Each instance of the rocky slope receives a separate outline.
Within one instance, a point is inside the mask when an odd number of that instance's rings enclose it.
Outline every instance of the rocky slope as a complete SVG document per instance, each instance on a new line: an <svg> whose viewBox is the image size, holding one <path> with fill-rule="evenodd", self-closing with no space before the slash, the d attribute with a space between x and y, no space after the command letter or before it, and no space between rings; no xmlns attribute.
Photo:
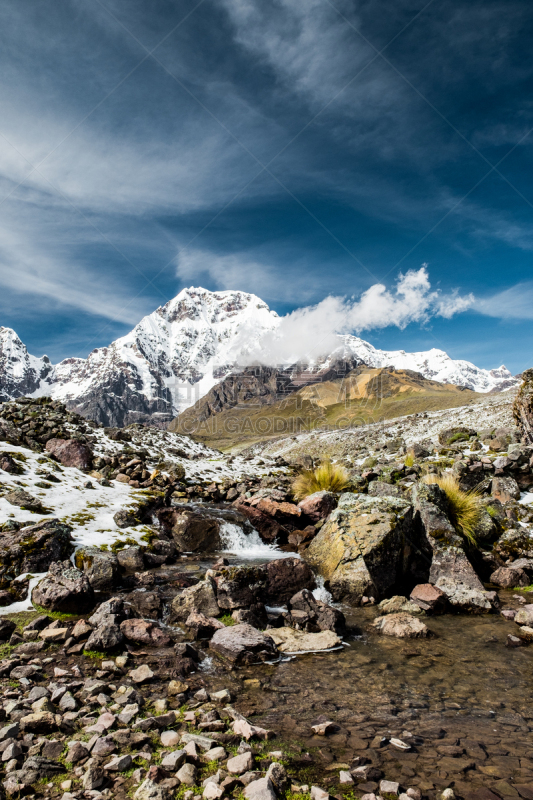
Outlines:
<svg viewBox="0 0 533 800"><path fill-rule="evenodd" d="M48 395L67 404L69 408L106 425L121 425L148 420L163 427L178 413L191 406L231 372L241 372L249 354L259 352L262 336L278 328L280 317L253 294L236 291L210 292L201 288L189 288L142 320L129 334L104 347L93 350L87 358L68 358L54 366L46 356L32 357L12 328L0 328L0 398L5 400L27 395L36 397ZM426 378L468 387L477 392L501 391L516 383L505 367L489 371L478 368L466 361L455 361L439 350L410 354L402 351L382 352L356 336L341 336L339 345L329 357L306 367L292 367L291 373L331 369L336 361L362 362L373 367L391 366L420 372ZM286 373L288 365L269 365Z"/></svg>
<svg viewBox="0 0 533 800"><path fill-rule="evenodd" d="M522 442L512 422L510 395L497 395L454 411L429 413L358 430L357 439L344 437L351 452L336 455L350 471L343 491L314 493L297 503L291 486L295 472L326 454L332 432L278 442L237 458L224 456L178 434L137 426L104 429L46 398L3 404L0 417L0 688L0 781L6 795L69 800L162 800L204 798L208 800L325 800L366 795L418 800L530 798L529 733L531 729L529 642L533 640L533 604L527 602L533 571L533 446ZM459 531L445 492L422 479L430 473L455 475L465 489L475 486L483 499L474 548ZM427 681L436 661L445 666L434 687ZM468 629L453 653L454 625ZM491 684L501 682L504 701L495 702ZM477 687L480 671L485 662L492 677ZM482 646L480 664L471 656ZM510 676L500 676L507 660Z"/></svg>

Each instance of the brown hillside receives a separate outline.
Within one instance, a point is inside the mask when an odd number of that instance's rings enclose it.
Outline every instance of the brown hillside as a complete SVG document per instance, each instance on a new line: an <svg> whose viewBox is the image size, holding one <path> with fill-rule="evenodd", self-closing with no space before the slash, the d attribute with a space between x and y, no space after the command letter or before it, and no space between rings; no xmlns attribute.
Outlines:
<svg viewBox="0 0 533 800"><path fill-rule="evenodd" d="M240 449L256 442L294 434L307 430L335 428L341 429L409 414L461 406L481 396L470 390L425 379L420 374L408 370L378 369L359 367L340 379L328 380L301 388L282 399L269 404L264 394L243 401L206 417L201 401L174 420L171 429L222 450Z"/></svg>

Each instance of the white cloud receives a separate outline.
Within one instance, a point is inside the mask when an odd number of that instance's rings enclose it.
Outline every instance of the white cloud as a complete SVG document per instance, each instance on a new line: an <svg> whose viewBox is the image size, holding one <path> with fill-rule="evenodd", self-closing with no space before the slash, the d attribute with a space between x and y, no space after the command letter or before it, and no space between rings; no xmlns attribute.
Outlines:
<svg viewBox="0 0 533 800"><path fill-rule="evenodd" d="M475 310L484 315L504 319L510 319L533 320L533 281L527 281L515 285L507 289L485 298L477 298L474 307Z"/></svg>
<svg viewBox="0 0 533 800"><path fill-rule="evenodd" d="M272 364L292 362L301 359L311 360L327 354L339 344L337 335L394 326L403 329L410 323L426 323L434 316L449 318L470 308L474 302L474 295L461 296L458 292L444 294L438 290L432 291L426 267L424 264L419 270L400 275L395 287L391 290L379 283L373 285L363 293L359 299L328 296L316 305L299 309L282 318L276 331L266 334L256 352L251 354L250 359Z"/></svg>

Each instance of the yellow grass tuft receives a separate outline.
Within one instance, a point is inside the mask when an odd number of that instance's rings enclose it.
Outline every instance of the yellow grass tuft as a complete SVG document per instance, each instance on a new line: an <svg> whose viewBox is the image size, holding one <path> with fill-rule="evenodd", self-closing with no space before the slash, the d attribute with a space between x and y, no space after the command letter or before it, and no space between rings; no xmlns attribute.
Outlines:
<svg viewBox="0 0 533 800"><path fill-rule="evenodd" d="M482 499L479 493L474 489L465 492L461 489L457 478L448 473L441 476L433 474L427 475L424 479L427 484L437 484L445 493L449 502L451 520L454 526L471 544L476 545L476 529L480 521L483 508Z"/></svg>
<svg viewBox="0 0 533 800"><path fill-rule="evenodd" d="M296 499L300 500L316 492L324 490L335 492L340 492L348 487L350 480L348 472L342 465L334 464L329 460L324 460L315 470L304 470L297 476L292 485L293 493Z"/></svg>

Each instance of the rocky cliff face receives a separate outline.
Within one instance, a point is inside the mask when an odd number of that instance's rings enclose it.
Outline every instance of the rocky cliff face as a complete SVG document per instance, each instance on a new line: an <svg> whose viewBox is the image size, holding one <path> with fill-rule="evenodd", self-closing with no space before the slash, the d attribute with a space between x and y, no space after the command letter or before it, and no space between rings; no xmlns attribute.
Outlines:
<svg viewBox="0 0 533 800"><path fill-rule="evenodd" d="M339 347L325 360L305 368L268 365L259 376L246 367L249 353L260 351L262 336L278 328L279 316L254 294L236 291L211 292L201 288L189 288L142 320L130 333L106 347L95 349L85 358L68 358L54 366L46 356L32 357L13 329L0 327L0 399L6 400L24 396L50 396L65 403L67 407L108 426L117 426L146 421L164 427L178 414L193 405L230 374L242 376L232 378L233 385L225 384L208 402L227 403L226 391L240 396L251 392L260 398L266 392L292 391L308 383L316 373L334 369L337 362L363 363L377 367L391 366L420 372L424 377L468 387L481 392L501 390L517 383L505 366L488 372L465 361L453 361L444 351L434 350L410 354L403 351L381 351L355 336L339 336Z"/></svg>

